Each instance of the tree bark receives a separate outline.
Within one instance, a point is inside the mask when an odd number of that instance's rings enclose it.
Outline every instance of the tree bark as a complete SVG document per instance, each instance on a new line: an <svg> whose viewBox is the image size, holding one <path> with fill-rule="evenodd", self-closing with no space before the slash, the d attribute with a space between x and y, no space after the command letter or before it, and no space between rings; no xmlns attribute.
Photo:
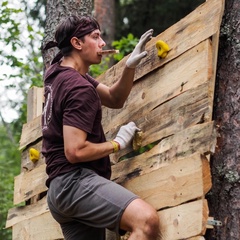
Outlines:
<svg viewBox="0 0 240 240"><path fill-rule="evenodd" d="M94 0L94 16L97 20L99 23L101 28L101 32L103 39L106 43L106 45L105 49L111 49L113 45L111 45L114 40L115 36L115 26L116 28L115 19L115 1L111 0ZM114 63L114 60L112 56L111 55L109 61L108 65L109 69Z"/></svg>
<svg viewBox="0 0 240 240"><path fill-rule="evenodd" d="M94 15L95 17L98 21L101 27L102 36L103 36L105 43L106 41L107 48L111 48L111 44L114 39L115 31L115 1L111 0L94 0Z"/></svg>
<svg viewBox="0 0 240 240"><path fill-rule="evenodd" d="M62 19L72 14L80 15L84 15L88 14L91 15L92 11L92 0L49 0L47 1L46 12L46 13L45 35L43 39L42 46L45 46L46 43L50 41L54 40L54 35L56 27ZM58 49L57 48L53 48L42 52L44 64L45 68L47 68L55 55L58 51Z"/></svg>
<svg viewBox="0 0 240 240"><path fill-rule="evenodd" d="M223 18L220 37L217 72L214 108L214 119L219 131L219 135L216 152L211 160L212 164L212 170L213 186L209 196L210 215L216 219L222 221L223 227L216 227L208 233L207 239L227 240L225 239L240 240L240 26L240 1L236 0L226 0L225 7L225 12Z"/></svg>

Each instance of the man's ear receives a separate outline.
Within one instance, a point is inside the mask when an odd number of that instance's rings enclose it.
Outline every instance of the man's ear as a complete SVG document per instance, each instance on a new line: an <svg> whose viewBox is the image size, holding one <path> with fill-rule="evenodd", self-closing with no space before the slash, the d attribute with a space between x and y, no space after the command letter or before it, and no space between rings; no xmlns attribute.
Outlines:
<svg viewBox="0 0 240 240"><path fill-rule="evenodd" d="M82 41L76 37L72 37L74 38L71 38L70 43L71 41L72 46L77 49L80 50L82 49Z"/></svg>

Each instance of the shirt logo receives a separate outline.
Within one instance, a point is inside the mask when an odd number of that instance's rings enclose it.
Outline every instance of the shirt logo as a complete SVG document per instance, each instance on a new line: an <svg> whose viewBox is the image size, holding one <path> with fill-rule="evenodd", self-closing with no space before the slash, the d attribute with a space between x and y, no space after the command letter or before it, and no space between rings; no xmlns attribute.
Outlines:
<svg viewBox="0 0 240 240"><path fill-rule="evenodd" d="M51 85L46 85L45 88L45 103L42 115L43 115L42 118L43 119L42 124L42 130L44 130L48 129L49 123L51 122L52 114L53 97L53 93Z"/></svg>

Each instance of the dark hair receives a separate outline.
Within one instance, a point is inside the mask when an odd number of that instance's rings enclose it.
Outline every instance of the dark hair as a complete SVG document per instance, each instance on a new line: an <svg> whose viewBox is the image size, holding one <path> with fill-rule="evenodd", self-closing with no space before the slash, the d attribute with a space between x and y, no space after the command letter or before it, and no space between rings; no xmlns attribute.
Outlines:
<svg viewBox="0 0 240 240"><path fill-rule="evenodd" d="M67 55L72 50L72 46L70 42L70 41L72 37L76 37L84 40L84 36L90 33L96 29L100 29L99 22L98 24L97 20L90 16L81 16L71 15L71 16L62 21L58 26L55 33L55 39L57 43L58 47L61 51L63 55Z"/></svg>

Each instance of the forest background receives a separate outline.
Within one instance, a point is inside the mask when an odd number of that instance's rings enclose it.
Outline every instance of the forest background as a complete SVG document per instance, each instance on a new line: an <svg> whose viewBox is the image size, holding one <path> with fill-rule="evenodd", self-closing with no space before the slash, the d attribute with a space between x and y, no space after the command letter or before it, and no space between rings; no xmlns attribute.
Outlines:
<svg viewBox="0 0 240 240"><path fill-rule="evenodd" d="M41 52L41 46L44 36L47 0L22 0L17 2L13 0L0 0L0 63L1 67L0 74L0 152L0 240L11 240L11 230L4 229L8 209L12 208L13 196L13 188L14 176L17 176L20 172L21 153L18 149L19 141L21 134L23 124L26 123L27 109L27 100L26 100L28 89L33 86L43 86L43 62ZM166 1L158 0L114 0L115 5L110 4L112 0L94 0L92 12L102 12L96 15L104 17L100 19L100 23L107 24L101 19L107 19L114 23L107 30L102 32L103 37L106 41L108 46L120 49L120 54L113 59L106 58L100 66L93 66L91 69L91 74L96 77L124 56L131 52L143 32L153 27L155 35L159 34L192 11L198 6L205 1L201 0L170 0ZM104 4L115 7L109 11L104 11ZM109 20L111 12L115 14Z"/></svg>

